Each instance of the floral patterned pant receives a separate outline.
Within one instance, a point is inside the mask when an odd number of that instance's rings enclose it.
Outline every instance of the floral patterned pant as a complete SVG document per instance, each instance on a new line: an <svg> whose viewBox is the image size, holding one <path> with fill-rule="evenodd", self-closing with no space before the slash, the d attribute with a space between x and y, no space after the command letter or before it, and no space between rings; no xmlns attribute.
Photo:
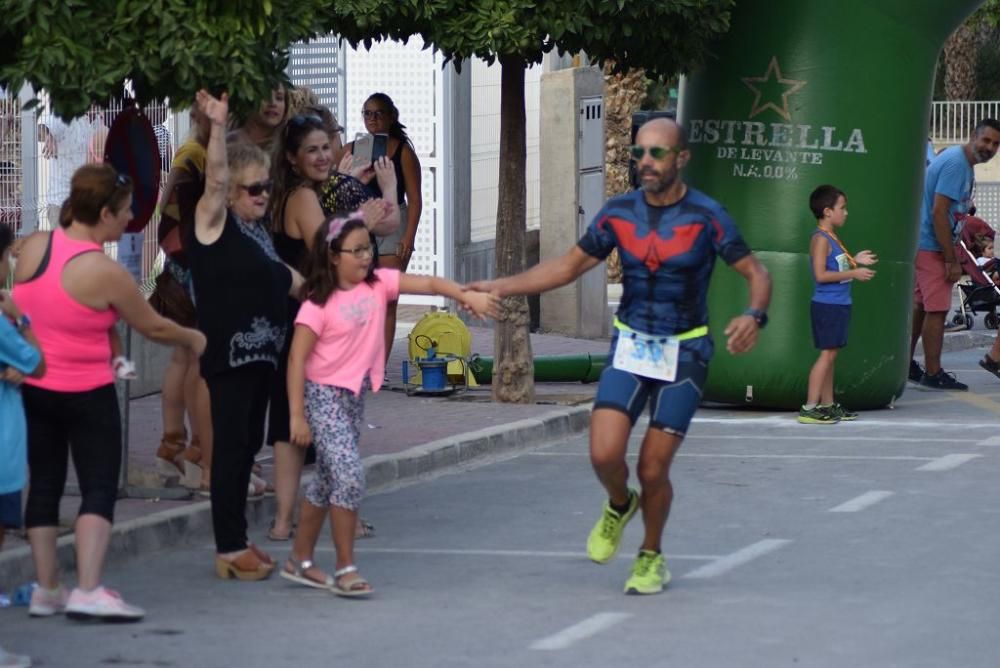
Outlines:
<svg viewBox="0 0 1000 668"><path fill-rule="evenodd" d="M306 487L306 498L310 504L319 507L335 506L355 510L359 508L365 489L365 478L358 447L364 408L364 397L371 385L366 378L358 395L344 388L314 383L307 380L305 386L305 416L310 428L317 454L315 477Z"/></svg>

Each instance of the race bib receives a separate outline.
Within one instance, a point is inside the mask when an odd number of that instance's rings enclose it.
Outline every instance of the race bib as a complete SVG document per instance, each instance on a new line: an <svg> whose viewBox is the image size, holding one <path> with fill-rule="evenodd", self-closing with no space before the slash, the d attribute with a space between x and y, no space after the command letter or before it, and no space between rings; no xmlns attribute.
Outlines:
<svg viewBox="0 0 1000 668"><path fill-rule="evenodd" d="M614 368L652 379L668 381L674 381L676 377L679 349L679 340L671 337L656 337L633 331L629 332L622 331L619 335L613 361Z"/></svg>

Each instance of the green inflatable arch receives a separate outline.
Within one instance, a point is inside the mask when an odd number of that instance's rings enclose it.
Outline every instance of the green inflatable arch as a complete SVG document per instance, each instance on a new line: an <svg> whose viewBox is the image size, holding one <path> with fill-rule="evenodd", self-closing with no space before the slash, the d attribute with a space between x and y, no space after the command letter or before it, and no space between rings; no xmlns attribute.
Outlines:
<svg viewBox="0 0 1000 668"><path fill-rule="evenodd" d="M859 409L887 406L903 392L907 375L913 263L916 248L927 129L935 61L945 39L982 0L738 0L729 34L714 48L712 64L685 81L681 94L680 119L689 131L693 158L686 171L686 180L727 206L753 250L771 272L774 287L769 324L752 354L736 357L726 353L721 326L747 305L746 283L734 272L719 268L711 282L709 301L717 348L704 398L776 408L797 408L805 398L808 373L817 353L812 344L809 311L812 283L808 262L808 242L816 223L808 209L808 197L814 186L830 182L848 193L850 216L841 236L851 252L869 248L880 256L875 280L852 285L854 303L848 346L838 359L835 380L838 401Z"/></svg>

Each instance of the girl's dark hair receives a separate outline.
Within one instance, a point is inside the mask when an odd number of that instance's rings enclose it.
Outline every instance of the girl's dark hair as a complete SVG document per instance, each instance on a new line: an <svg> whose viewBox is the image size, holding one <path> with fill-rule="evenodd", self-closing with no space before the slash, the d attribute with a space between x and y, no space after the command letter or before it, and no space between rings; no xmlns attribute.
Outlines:
<svg viewBox="0 0 1000 668"><path fill-rule="evenodd" d="M14 237L13 229L5 223L0 223L0 259L3 255L13 243ZM3 276L0 276L0 285L7 279Z"/></svg>
<svg viewBox="0 0 1000 668"><path fill-rule="evenodd" d="M60 225L66 229L74 220L88 226L96 226L100 220L101 210L106 206L114 213L119 213L133 190L132 182L127 175L120 174L108 164L90 164L78 168L72 177L70 197L63 203L60 215Z"/></svg>
<svg viewBox="0 0 1000 668"><path fill-rule="evenodd" d="M308 300L319 305L324 305L333 292L337 290L339 283L337 273L330 259L330 253L340 253L345 238L355 229L367 229L364 220L359 217L351 217L351 212L337 212L327 218L321 226L317 229L312 248L306 258L304 270L305 279L300 296L303 301ZM337 236L328 243L326 240L331 220L349 218ZM370 285L378 280L375 274L375 263L373 262L365 279L366 283Z"/></svg>
<svg viewBox="0 0 1000 668"><path fill-rule="evenodd" d="M288 196L306 181L300 174L296 173L287 157L289 153L296 154L305 138L313 131L320 130L329 133L324 121L320 116L312 114L299 114L290 118L286 123L275 146L272 164L273 189L270 205L273 232L280 232L284 225L284 211Z"/></svg>
<svg viewBox="0 0 1000 668"><path fill-rule="evenodd" d="M392 100L386 93L376 92L371 95L366 99L366 103L374 101L385 107L391 118L391 123L389 131L389 135L396 138L405 143L412 145L412 142L405 131L406 127L399 122L399 112Z"/></svg>

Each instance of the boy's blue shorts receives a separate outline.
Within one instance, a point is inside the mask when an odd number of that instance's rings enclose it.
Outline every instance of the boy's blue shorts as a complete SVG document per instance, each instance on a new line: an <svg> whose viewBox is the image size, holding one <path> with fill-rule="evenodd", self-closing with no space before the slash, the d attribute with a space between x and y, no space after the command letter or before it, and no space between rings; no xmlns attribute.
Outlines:
<svg viewBox="0 0 1000 668"><path fill-rule="evenodd" d="M0 494L0 527L8 529L20 529L23 525L21 491L9 493Z"/></svg>
<svg viewBox="0 0 1000 668"><path fill-rule="evenodd" d="M830 304L811 301L811 320L814 343L815 347L820 350L826 350L844 348L847 344L851 309L851 305Z"/></svg>

